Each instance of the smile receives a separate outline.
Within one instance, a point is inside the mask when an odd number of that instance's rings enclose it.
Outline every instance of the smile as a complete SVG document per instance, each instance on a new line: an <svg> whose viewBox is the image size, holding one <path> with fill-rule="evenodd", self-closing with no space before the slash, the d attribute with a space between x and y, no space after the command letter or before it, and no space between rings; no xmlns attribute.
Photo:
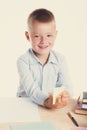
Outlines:
<svg viewBox="0 0 87 130"><path fill-rule="evenodd" d="M37 46L41 49L44 49L48 47L49 46Z"/></svg>

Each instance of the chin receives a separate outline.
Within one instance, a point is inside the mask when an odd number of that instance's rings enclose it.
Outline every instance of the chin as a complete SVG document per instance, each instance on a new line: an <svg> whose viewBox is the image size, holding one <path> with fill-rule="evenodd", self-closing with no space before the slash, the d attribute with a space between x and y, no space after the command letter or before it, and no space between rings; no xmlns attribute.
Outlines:
<svg viewBox="0 0 87 130"><path fill-rule="evenodd" d="M42 53L38 53L41 55L49 55L49 52L40 52Z"/></svg>
<svg viewBox="0 0 87 130"><path fill-rule="evenodd" d="M45 49L41 49L38 51L42 54L49 54L50 50L49 48Z"/></svg>

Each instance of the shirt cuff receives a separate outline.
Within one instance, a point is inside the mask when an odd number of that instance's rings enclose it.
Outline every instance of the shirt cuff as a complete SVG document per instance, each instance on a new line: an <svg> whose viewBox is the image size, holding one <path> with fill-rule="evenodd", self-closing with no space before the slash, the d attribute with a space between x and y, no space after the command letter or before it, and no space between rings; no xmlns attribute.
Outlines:
<svg viewBox="0 0 87 130"><path fill-rule="evenodd" d="M34 95L36 96L33 95L30 97L32 101L39 105L45 106L44 105L44 101L49 97L48 93L45 93L41 92L36 94Z"/></svg>

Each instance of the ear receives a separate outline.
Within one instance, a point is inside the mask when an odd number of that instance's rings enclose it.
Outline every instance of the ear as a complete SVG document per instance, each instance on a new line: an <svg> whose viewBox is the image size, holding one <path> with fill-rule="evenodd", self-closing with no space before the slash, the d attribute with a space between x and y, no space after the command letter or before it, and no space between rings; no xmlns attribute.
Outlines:
<svg viewBox="0 0 87 130"><path fill-rule="evenodd" d="M30 39L29 35L27 31L25 31L25 36L28 41L30 40Z"/></svg>
<svg viewBox="0 0 87 130"><path fill-rule="evenodd" d="M56 37L58 35L58 31L56 29Z"/></svg>
<svg viewBox="0 0 87 130"><path fill-rule="evenodd" d="M55 33L55 39L57 37L58 33L57 29Z"/></svg>

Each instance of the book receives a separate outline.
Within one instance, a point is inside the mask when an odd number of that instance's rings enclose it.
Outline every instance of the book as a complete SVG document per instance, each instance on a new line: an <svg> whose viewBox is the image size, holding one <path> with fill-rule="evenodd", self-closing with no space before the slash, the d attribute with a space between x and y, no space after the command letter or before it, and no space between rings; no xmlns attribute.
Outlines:
<svg viewBox="0 0 87 130"><path fill-rule="evenodd" d="M87 130L87 128L85 127L76 127L72 130Z"/></svg>
<svg viewBox="0 0 87 130"><path fill-rule="evenodd" d="M85 90L83 93L83 99L87 99L87 92Z"/></svg>
<svg viewBox="0 0 87 130"><path fill-rule="evenodd" d="M85 104L87 104L87 99L83 99L82 102Z"/></svg>
<svg viewBox="0 0 87 130"><path fill-rule="evenodd" d="M10 126L11 130L56 130L52 124L51 122L38 122L36 123L25 124L17 125L19 124L15 125Z"/></svg>
<svg viewBox="0 0 87 130"><path fill-rule="evenodd" d="M82 101L82 109L83 109L87 110L87 104L84 104Z"/></svg>
<svg viewBox="0 0 87 130"><path fill-rule="evenodd" d="M82 109L86 109L87 111L87 92L83 92L83 96L82 103Z"/></svg>
<svg viewBox="0 0 87 130"><path fill-rule="evenodd" d="M78 98L75 108L75 113L78 114L82 114L87 115L87 92L83 92L83 96L82 99Z"/></svg>
<svg viewBox="0 0 87 130"><path fill-rule="evenodd" d="M75 112L76 114L80 114L87 115L87 109L83 109L82 106L82 101L79 101L79 104L77 101L75 108Z"/></svg>

